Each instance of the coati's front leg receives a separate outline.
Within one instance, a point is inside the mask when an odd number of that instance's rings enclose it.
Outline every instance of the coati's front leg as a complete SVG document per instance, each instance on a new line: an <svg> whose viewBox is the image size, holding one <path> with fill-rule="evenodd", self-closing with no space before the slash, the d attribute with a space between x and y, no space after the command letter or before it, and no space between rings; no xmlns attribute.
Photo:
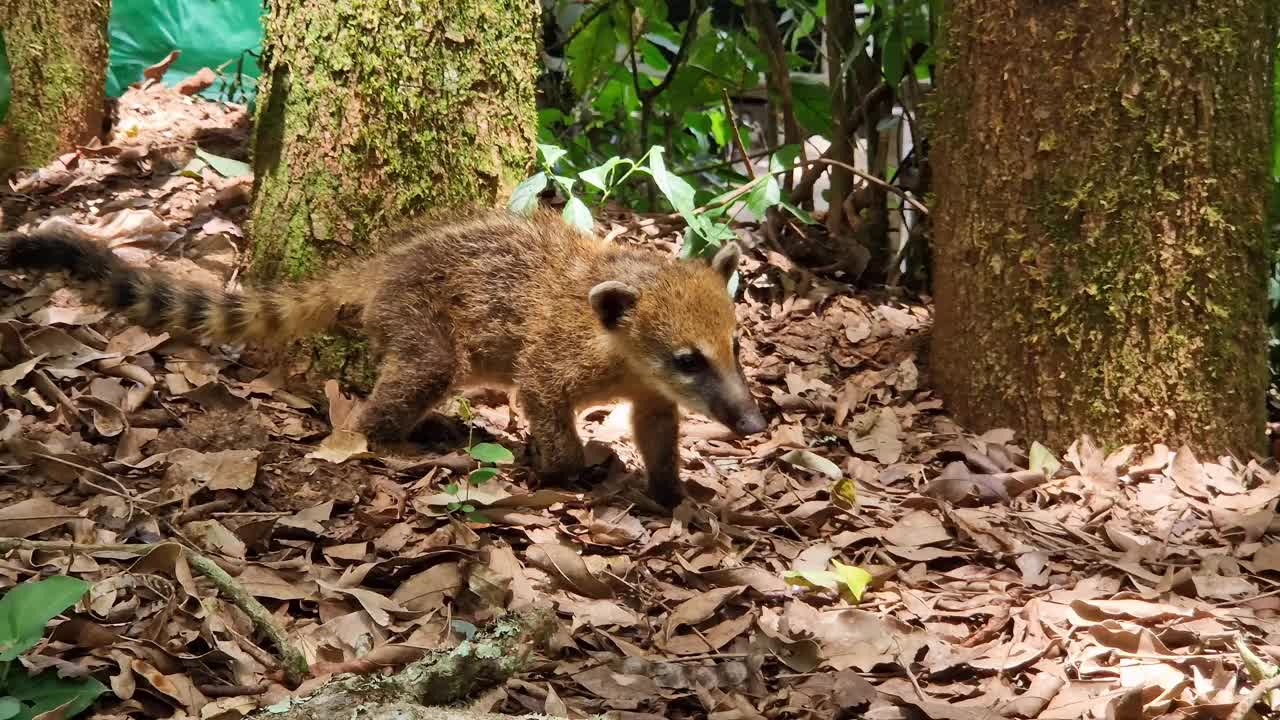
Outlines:
<svg viewBox="0 0 1280 720"><path fill-rule="evenodd" d="M656 397L633 402L632 413L633 437L645 466L651 497L666 507L673 507L679 504L684 495L679 476L679 412L677 406L662 398Z"/></svg>
<svg viewBox="0 0 1280 720"><path fill-rule="evenodd" d="M520 399L529 427L531 438L532 459L535 471L542 481L558 484L579 474L585 469L585 451L577 431L574 405L568 398L558 394L545 395L540 387L530 388L526 385L521 387Z"/></svg>
<svg viewBox="0 0 1280 720"><path fill-rule="evenodd" d="M400 351L392 351L385 356L379 368L379 377L356 422L356 429L375 442L397 442L405 440L427 412L444 400L454 382L458 360L450 348L436 346L420 347L413 356Z"/></svg>

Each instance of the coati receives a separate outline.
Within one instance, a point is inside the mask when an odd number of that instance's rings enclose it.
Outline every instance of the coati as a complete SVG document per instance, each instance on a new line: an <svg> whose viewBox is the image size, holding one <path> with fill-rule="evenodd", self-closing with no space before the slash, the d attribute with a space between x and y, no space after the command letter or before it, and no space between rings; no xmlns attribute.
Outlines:
<svg viewBox="0 0 1280 720"><path fill-rule="evenodd" d="M739 263L740 248L729 242L711 260L670 260L648 252L611 245L575 229L548 211L527 218L503 211L483 211L456 222L408 224L383 253L311 282L230 293L179 282L157 271L129 266L105 247L62 228L0 235L0 268L64 273L93 293L92 299L145 327L185 331L210 341L278 344L329 328L343 315L357 318L379 363L378 379L355 423L374 443L400 440L458 385L513 387L529 425L534 472L554 483L584 469L584 450L574 424L578 407L614 399L632 402L634 437L645 466L652 498L670 507L679 502L678 405L702 412L741 435L757 434L768 426L749 391L738 360L734 307L725 285Z"/></svg>

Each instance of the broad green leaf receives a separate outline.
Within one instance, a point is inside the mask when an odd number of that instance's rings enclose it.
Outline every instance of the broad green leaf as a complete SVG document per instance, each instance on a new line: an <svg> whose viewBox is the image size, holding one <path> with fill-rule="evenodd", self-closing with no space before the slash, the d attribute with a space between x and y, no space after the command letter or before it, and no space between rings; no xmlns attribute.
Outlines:
<svg viewBox="0 0 1280 720"><path fill-rule="evenodd" d="M793 76L793 84L792 88L797 120L809 133L826 136L831 130L831 99L829 87L824 83L810 81L800 76Z"/></svg>
<svg viewBox="0 0 1280 720"><path fill-rule="evenodd" d="M838 592L841 582L840 578L835 574L829 571L810 571L788 571L783 574L783 578L788 584L811 588L822 588Z"/></svg>
<svg viewBox="0 0 1280 720"><path fill-rule="evenodd" d="M803 209L786 202L780 202L779 206L783 208L807 225L813 225L817 222L810 213Z"/></svg>
<svg viewBox="0 0 1280 720"><path fill-rule="evenodd" d="M445 494L457 496L460 492L460 488L459 484L455 482L451 482L445 486L444 490Z"/></svg>
<svg viewBox="0 0 1280 720"><path fill-rule="evenodd" d="M538 151L540 156L547 167L553 167L563 156L567 154L566 150L557 146L545 144L538 144Z"/></svg>
<svg viewBox="0 0 1280 720"><path fill-rule="evenodd" d="M81 579L65 576L51 576L38 581L22 583L9 590L0 600L0 662L11 661L38 643L43 634L47 622L75 604L90 589L91 584Z"/></svg>
<svg viewBox="0 0 1280 720"><path fill-rule="evenodd" d="M460 510L463 504L459 501L453 501L446 504L446 508L451 512L455 512Z"/></svg>
<svg viewBox="0 0 1280 720"><path fill-rule="evenodd" d="M710 128L712 136L717 144L722 147L727 146L730 141L731 126L725 114L722 110L713 110L706 113L710 123Z"/></svg>
<svg viewBox="0 0 1280 720"><path fill-rule="evenodd" d="M252 175L252 168L244 162L208 153L197 147L195 151L196 156L203 160L218 173L224 177L228 178Z"/></svg>
<svg viewBox="0 0 1280 720"><path fill-rule="evenodd" d="M7 56L7 50L3 33L0 30L0 123L4 123L11 100L12 84L11 71Z"/></svg>
<svg viewBox="0 0 1280 720"><path fill-rule="evenodd" d="M765 180L757 185L744 199L747 208L757 220L764 219L767 209L779 203L781 199L781 192L777 181L771 176L762 176Z"/></svg>
<svg viewBox="0 0 1280 720"><path fill-rule="evenodd" d="M570 198L562 212L564 219L570 224L588 234L594 232L594 220L590 211L587 207L577 196Z"/></svg>
<svg viewBox="0 0 1280 720"><path fill-rule="evenodd" d="M677 212L684 216L686 222L691 222L691 217L695 208L694 198L695 194L694 190L685 180L667 171L663 155L663 150L660 146L656 146L650 150L649 161L650 172L660 191Z"/></svg>
<svg viewBox="0 0 1280 720"><path fill-rule="evenodd" d="M890 27L883 49L882 64L886 84L891 88L897 88L901 81L904 70L904 62L906 47L906 39L903 34L902 24L896 20Z"/></svg>
<svg viewBox="0 0 1280 720"><path fill-rule="evenodd" d="M606 191L609 186L609 175L614 168L622 160L619 156L614 156L601 165L580 172L578 177L584 182L602 191Z"/></svg>
<svg viewBox="0 0 1280 720"><path fill-rule="evenodd" d="M556 174L552 174L551 179L559 186L566 197L572 197L572 190L577 181L573 178Z"/></svg>
<svg viewBox="0 0 1280 720"><path fill-rule="evenodd" d="M1046 477L1050 478L1061 468L1061 464L1051 452L1037 441L1031 446L1029 453L1029 469L1033 471L1042 470Z"/></svg>
<svg viewBox="0 0 1280 720"><path fill-rule="evenodd" d="M71 718L87 709L99 696L109 689L95 678L59 678L56 671L47 671L33 677L11 669L7 681L7 691L22 702L25 707L13 720L30 720L40 714L65 706L62 717Z"/></svg>
<svg viewBox="0 0 1280 720"><path fill-rule="evenodd" d="M462 504L460 508L461 512L469 514L475 512L476 510L475 506L469 503L465 503L467 504Z"/></svg>
<svg viewBox="0 0 1280 720"><path fill-rule="evenodd" d="M509 209L518 213L528 215L536 208L539 194L547 187L547 176L545 172L539 172L519 184L513 191L508 204Z"/></svg>
<svg viewBox="0 0 1280 720"><path fill-rule="evenodd" d="M0 720L9 720L14 717L23 710L23 706L17 698L10 696L0 696Z"/></svg>
<svg viewBox="0 0 1280 720"><path fill-rule="evenodd" d="M478 461L496 464L502 464L514 462L514 457L510 450L500 445L493 443L479 443L470 448L469 453L472 458Z"/></svg>
<svg viewBox="0 0 1280 720"><path fill-rule="evenodd" d="M781 456L781 460L796 466L817 472L835 480L841 479L843 475L840 469L835 463L808 450L792 450Z"/></svg>
<svg viewBox="0 0 1280 720"><path fill-rule="evenodd" d="M832 565L835 569L835 573L843 587L855 602L860 602L861 598L872 578L868 572L859 567L846 565L837 560L832 559Z"/></svg>
<svg viewBox="0 0 1280 720"><path fill-rule="evenodd" d="M468 482L473 485L480 485L498 475L499 471L494 468L481 468L471 471L468 476Z"/></svg>

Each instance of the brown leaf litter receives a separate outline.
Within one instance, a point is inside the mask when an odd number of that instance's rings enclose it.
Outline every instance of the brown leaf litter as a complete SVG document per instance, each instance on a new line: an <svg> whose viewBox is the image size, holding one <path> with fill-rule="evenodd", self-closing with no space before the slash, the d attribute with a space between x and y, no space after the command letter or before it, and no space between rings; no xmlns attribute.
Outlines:
<svg viewBox="0 0 1280 720"><path fill-rule="evenodd" d="M1276 467L1161 447L1145 458L1126 448L1107 453L1084 438L1059 457L1003 430L973 436L949 420L930 388L921 350L932 320L928 304L854 290L756 249L744 267L742 362L772 420L768 436L740 442L706 419L685 424L685 476L691 500L671 514L657 512L641 493L624 408L589 409L580 422L597 464L598 483L534 489L521 461L479 487L462 481L474 464L462 453L381 458L341 425L352 403L335 390L296 384L297 367L272 369L238 348L202 348L126 325L51 281L0 274L1 438L0 538L75 542L73 553L18 542L0 564L1 587L46 574L71 573L95 582L93 590L25 663L94 673L113 688L95 710L102 716L235 718L285 697L274 651L244 614L183 562L178 544L209 556L270 611L321 675L340 670L375 672L451 644L505 610L552 606L563 621L547 652L488 704L501 711L624 718L1081 718L1225 717L1246 686L1236 639L1270 662L1280 655L1280 550L1268 540L1280 487ZM234 286L244 256L249 177L222 177L211 165L191 162L195 148L243 158L246 113L151 85L125 94L112 138L17 177L2 204L5 229L69 222L133 262L155 265L202 283ZM472 393L468 405L476 434L523 455L523 423L500 394ZM674 249L673 237L622 213L601 220L611 240ZM839 566L858 566L870 575L865 593L839 585ZM141 558L101 546L166 542Z"/></svg>

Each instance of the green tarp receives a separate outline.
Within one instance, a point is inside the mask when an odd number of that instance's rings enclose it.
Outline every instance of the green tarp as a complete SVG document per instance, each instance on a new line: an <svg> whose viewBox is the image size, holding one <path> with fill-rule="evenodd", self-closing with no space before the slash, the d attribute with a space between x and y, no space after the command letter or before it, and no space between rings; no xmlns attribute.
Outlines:
<svg viewBox="0 0 1280 720"><path fill-rule="evenodd" d="M171 85L207 67L221 73L217 82L201 95L244 102L252 99L259 73L257 55L261 47L263 0L113 0L110 21L110 56L107 80L107 96L118 97L131 84L142 79L142 70L164 59L173 49L182 53L163 78L165 85Z"/></svg>

